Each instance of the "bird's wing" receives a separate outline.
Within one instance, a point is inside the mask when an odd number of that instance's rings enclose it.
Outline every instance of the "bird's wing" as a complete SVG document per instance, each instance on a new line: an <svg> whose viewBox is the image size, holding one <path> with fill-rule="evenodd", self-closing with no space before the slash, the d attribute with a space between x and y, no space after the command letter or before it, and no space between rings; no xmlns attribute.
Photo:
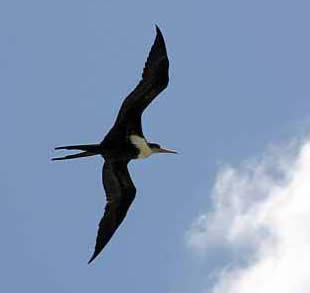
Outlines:
<svg viewBox="0 0 310 293"><path fill-rule="evenodd" d="M159 28L156 25L156 37L147 59L142 75L142 79L133 91L126 98L122 104L115 123L115 126L122 125L138 131L138 134L142 134L141 120L141 116L144 110L154 99L157 95L167 87L169 79L168 71L169 63L165 44L163 36Z"/></svg>
<svg viewBox="0 0 310 293"><path fill-rule="evenodd" d="M103 185L106 192L107 203L105 209L104 215L99 224L99 227L97 235L95 250L91 258L88 263L91 263L100 253L111 238L125 217L130 205L135 197L136 189L132 181L127 167L128 161L105 161L103 168L103 173L102 177L103 181Z"/></svg>

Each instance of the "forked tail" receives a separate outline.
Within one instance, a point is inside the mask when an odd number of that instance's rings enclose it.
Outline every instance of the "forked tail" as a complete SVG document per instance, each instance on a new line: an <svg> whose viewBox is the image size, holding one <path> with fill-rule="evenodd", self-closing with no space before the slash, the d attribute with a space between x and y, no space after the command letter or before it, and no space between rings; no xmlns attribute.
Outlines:
<svg viewBox="0 0 310 293"><path fill-rule="evenodd" d="M64 150L62 149L69 150L81 150L84 152L80 153L71 155L69 155L62 157L52 158L52 160L63 160L79 158L84 157L92 156L100 154L100 145L98 144L91 144L89 145L75 145L56 147L55 150Z"/></svg>

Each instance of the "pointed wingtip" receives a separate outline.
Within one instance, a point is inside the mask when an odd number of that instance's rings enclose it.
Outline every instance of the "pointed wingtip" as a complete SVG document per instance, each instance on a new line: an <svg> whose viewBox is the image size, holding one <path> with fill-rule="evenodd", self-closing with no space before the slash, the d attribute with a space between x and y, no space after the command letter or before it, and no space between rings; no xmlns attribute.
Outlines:
<svg viewBox="0 0 310 293"><path fill-rule="evenodd" d="M160 29L158 25L156 23L155 26L157 35L158 34L162 34Z"/></svg>
<svg viewBox="0 0 310 293"><path fill-rule="evenodd" d="M88 264L92 264L90 263L94 260L92 259L90 259L87 264L90 265Z"/></svg>
<svg viewBox="0 0 310 293"><path fill-rule="evenodd" d="M96 258L98 254L94 253L88 262L88 264L91 264L95 258Z"/></svg>
<svg viewBox="0 0 310 293"><path fill-rule="evenodd" d="M163 43L165 44L164 38L162 33L158 25L156 23L155 25L156 31L156 35L155 42Z"/></svg>
<svg viewBox="0 0 310 293"><path fill-rule="evenodd" d="M96 250L96 247L91 257L88 262L88 264L92 263L95 258L97 258L98 254L99 255L103 248L98 250L98 247Z"/></svg>

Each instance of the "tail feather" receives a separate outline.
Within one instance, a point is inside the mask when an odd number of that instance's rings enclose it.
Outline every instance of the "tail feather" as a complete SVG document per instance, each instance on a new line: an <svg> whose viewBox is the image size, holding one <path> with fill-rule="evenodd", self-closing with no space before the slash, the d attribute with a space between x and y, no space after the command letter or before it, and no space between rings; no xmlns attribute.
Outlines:
<svg viewBox="0 0 310 293"><path fill-rule="evenodd" d="M92 152L97 154L99 151L99 144L90 144L86 145L74 145L64 146L56 147L55 150L63 150L61 149L70 150L80 150L85 151Z"/></svg>
<svg viewBox="0 0 310 293"><path fill-rule="evenodd" d="M97 155L96 153L84 152L80 153L71 155L63 156L65 157L60 157L52 158L53 161L62 160L72 159L91 156Z"/></svg>
<svg viewBox="0 0 310 293"><path fill-rule="evenodd" d="M78 150L83 151L83 152L76 154L69 155L62 157L52 158L53 161L60 160L74 159L77 158L92 156L100 154L100 145L98 144L90 144L88 145L75 145L56 147L55 150L64 150L62 149L69 150Z"/></svg>

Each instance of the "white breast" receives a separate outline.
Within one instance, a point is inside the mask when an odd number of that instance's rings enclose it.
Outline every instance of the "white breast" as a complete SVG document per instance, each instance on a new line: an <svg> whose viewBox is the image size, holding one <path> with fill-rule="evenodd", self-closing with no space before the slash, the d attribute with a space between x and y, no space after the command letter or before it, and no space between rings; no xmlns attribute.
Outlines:
<svg viewBox="0 0 310 293"><path fill-rule="evenodd" d="M137 135L131 135L130 138L131 143L135 145L139 151L139 153L138 158L140 159L149 157L152 153L152 151L150 147L148 145L145 139Z"/></svg>

